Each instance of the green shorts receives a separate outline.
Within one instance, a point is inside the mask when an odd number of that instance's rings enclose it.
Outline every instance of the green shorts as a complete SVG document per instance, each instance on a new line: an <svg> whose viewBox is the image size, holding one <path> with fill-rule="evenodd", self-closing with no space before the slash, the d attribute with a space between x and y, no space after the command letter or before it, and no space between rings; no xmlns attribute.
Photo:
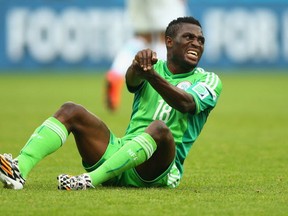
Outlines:
<svg viewBox="0 0 288 216"><path fill-rule="evenodd" d="M115 177L101 184L104 186L117 186L122 187L120 186L131 187L166 187L173 188L178 186L180 182L180 173L174 161L173 161L167 170L155 179L151 181L147 181L141 178L138 174L135 168L130 169L125 171L118 176ZM108 159L122 147L126 142L125 137L121 138L117 138L113 133L111 133L109 142L108 147L101 159L94 165L89 167L83 163L84 168L88 173L96 169Z"/></svg>

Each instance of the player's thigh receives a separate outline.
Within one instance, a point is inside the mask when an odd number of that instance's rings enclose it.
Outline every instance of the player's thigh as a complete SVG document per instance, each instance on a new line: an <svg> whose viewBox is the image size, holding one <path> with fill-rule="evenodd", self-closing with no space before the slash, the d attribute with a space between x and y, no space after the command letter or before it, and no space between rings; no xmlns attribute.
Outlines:
<svg viewBox="0 0 288 216"><path fill-rule="evenodd" d="M89 164L95 164L102 156L106 150L110 137L110 132L108 128L104 122L98 117L89 111L81 105L73 102L66 102L58 109L54 115L54 117L64 124L68 131L72 133L74 136L78 149L83 161Z"/></svg>
<svg viewBox="0 0 288 216"><path fill-rule="evenodd" d="M77 124L75 124L75 128L71 130L74 136L77 147L80 154L82 158L82 160L91 165L96 163L102 157L106 150L110 139L110 131L106 124L99 118L93 114L88 111L84 111L85 113L77 120Z"/></svg>

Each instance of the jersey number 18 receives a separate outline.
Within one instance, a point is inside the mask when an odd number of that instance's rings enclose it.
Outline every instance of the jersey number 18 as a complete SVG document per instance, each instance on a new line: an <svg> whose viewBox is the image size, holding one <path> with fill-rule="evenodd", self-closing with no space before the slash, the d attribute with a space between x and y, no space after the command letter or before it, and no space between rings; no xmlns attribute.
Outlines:
<svg viewBox="0 0 288 216"><path fill-rule="evenodd" d="M155 114L154 112L153 120L157 120L156 119L164 121L166 123L168 120L169 119L172 108L173 107L171 107L167 104L165 102L162 98L160 101L159 99L159 104L157 108Z"/></svg>

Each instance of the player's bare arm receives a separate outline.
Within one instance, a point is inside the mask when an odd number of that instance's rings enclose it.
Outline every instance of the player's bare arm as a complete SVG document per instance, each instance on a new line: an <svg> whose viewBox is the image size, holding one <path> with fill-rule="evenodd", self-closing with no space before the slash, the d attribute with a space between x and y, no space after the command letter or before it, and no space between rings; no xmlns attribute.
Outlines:
<svg viewBox="0 0 288 216"><path fill-rule="evenodd" d="M194 114L196 106L193 97L187 93L183 90L172 85L156 73L152 66L157 62L157 57L156 53L149 49L147 49L138 52L134 59L132 64L129 68L126 75L126 81L128 86L135 87L141 84L146 79L153 87L163 98L170 106L179 111L183 113L189 112Z"/></svg>
<svg viewBox="0 0 288 216"><path fill-rule="evenodd" d="M139 76L139 72L136 71L141 70L137 65L137 63L135 59L134 58L133 62L128 69L125 76L126 80L127 87L128 86L134 88L140 85L144 80L144 79Z"/></svg>
<svg viewBox="0 0 288 216"><path fill-rule="evenodd" d="M154 69L149 70L152 71L150 76L147 76L147 80L151 85L162 97L166 102L168 104L175 109L183 113L194 113L196 108L196 105L194 99L191 95L187 93L183 90L179 88L172 85L156 73Z"/></svg>

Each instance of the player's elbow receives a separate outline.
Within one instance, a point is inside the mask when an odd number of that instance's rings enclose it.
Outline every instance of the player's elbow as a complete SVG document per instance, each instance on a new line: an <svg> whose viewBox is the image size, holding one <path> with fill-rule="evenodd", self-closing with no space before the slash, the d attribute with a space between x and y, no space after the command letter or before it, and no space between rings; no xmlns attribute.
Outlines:
<svg viewBox="0 0 288 216"><path fill-rule="evenodd" d="M194 101L190 102L184 101L183 102L179 104L179 105L176 109L180 112L185 114L186 113L194 114L196 109L196 105Z"/></svg>
<svg viewBox="0 0 288 216"><path fill-rule="evenodd" d="M179 106L177 110L181 112L182 113L187 113L194 114L196 109L196 104L194 98L189 94L190 95L186 95L178 104Z"/></svg>

